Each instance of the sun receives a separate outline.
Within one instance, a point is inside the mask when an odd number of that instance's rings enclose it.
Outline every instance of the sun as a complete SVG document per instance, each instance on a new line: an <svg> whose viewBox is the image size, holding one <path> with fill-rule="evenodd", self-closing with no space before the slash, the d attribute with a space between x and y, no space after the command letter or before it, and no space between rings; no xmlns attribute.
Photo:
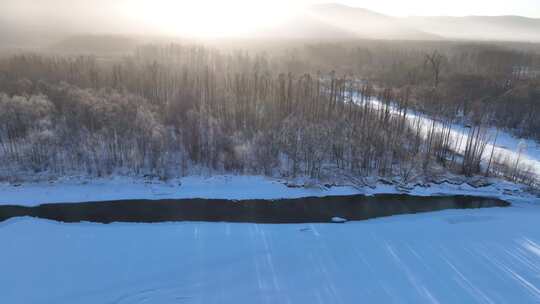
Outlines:
<svg viewBox="0 0 540 304"><path fill-rule="evenodd" d="M195 0L191 1L157 0L152 1L142 0L131 0L124 4L125 10L134 18L167 34L203 37L231 37L247 35L259 29L277 24L288 18L297 8L286 1L280 1L234 0L230 1L220 0Z"/></svg>

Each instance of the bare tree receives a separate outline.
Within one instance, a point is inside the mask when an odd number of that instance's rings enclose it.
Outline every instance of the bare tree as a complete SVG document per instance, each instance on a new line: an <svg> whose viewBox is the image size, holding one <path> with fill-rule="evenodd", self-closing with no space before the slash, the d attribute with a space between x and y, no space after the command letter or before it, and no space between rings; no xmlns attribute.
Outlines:
<svg viewBox="0 0 540 304"><path fill-rule="evenodd" d="M436 89L439 85L440 81L440 77L443 65L445 62L446 57L438 52L437 50L436 50L431 53L425 55L425 65L429 66L430 69L432 74L433 80L433 85Z"/></svg>

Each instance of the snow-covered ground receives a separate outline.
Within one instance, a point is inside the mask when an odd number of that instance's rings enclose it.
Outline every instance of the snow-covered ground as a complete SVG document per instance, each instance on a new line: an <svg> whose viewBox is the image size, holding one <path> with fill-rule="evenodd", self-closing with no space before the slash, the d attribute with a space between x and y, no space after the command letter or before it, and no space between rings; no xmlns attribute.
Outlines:
<svg viewBox="0 0 540 304"><path fill-rule="evenodd" d="M500 181L488 187L476 189L468 185L441 184L414 188L411 195L464 194L496 196L512 200L515 204L508 208L456 210L399 216L341 224L299 224L273 225L189 222L149 224L68 224L30 218L16 218L0 223L0 304L53 303L57 304L136 303L156 304L175 303L458 303L540 303L540 200L520 191L518 186ZM238 199L249 198L272 198L356 194L394 193L399 191L392 185L379 184L374 188L335 187L329 188L288 188L282 181L256 176L216 176L207 178L193 176L164 183L124 178L89 180L66 179L55 182L0 186L0 203L35 205L41 203L89 201L140 198L156 199L197 197Z"/></svg>
<svg viewBox="0 0 540 304"><path fill-rule="evenodd" d="M402 190L395 186L382 183L377 183L372 187L357 188L352 186L318 187L286 187L285 181L261 176L216 175L211 177L191 176L166 182L150 181L142 179L123 177L118 177L99 179L83 179L66 178L54 182L26 183L15 186L11 184L0 184L0 205L5 204L31 206L47 203L58 203L65 202L70 203L94 201L136 199L172 199L195 198L236 199L268 199L291 198L314 196L345 195L363 194L370 195L381 193L400 193ZM409 194L425 196L429 195L456 194L486 196L516 199L529 199L531 195L523 191L523 187L512 183L498 180L488 187L475 188L465 183L459 185L446 183L438 185L433 183L427 187L418 186L412 189L407 189Z"/></svg>
<svg viewBox="0 0 540 304"><path fill-rule="evenodd" d="M138 303L154 304L177 303L483 303L540 303L540 205L520 203L512 207L468 210L452 210L430 213L398 216L343 224L310 224L278 225L213 223L192 222L152 224L65 224L28 218L12 219L0 224L0 303L19 304L53 303L57 304Z"/></svg>
<svg viewBox="0 0 540 304"><path fill-rule="evenodd" d="M52 183L43 182L37 183L25 183L15 186L8 184L0 184L0 204L13 204L30 206L46 203L97 201L131 199L172 199L195 198L248 199L266 199L293 198L313 196L340 195L356 194L360 192L352 187L334 187L330 189L323 189L319 187L307 188L288 188L282 181L261 176L217 175L208 177L200 176L191 176L180 179L176 179L164 182L125 177L118 177L99 179L80 179L68 178L59 180Z"/></svg>

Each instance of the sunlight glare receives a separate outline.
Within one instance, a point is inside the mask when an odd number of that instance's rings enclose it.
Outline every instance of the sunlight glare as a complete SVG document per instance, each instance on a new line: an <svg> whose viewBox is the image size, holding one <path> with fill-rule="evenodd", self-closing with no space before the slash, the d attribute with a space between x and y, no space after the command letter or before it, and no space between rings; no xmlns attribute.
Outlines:
<svg viewBox="0 0 540 304"><path fill-rule="evenodd" d="M135 0L126 2L126 8L134 18L158 29L165 33L175 35L185 35L201 37L230 37L246 35L259 29L277 24L283 21L295 11L296 7L286 1L279 0L271 2L267 1L240 0L224 1L207 0L195 1L179 0L181 1L167 0L148 1L144 0Z"/></svg>

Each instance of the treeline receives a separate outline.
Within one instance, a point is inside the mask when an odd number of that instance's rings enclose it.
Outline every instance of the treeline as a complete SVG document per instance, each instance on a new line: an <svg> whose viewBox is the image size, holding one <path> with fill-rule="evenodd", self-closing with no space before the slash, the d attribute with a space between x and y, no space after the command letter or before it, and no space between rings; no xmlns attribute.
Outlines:
<svg viewBox="0 0 540 304"><path fill-rule="evenodd" d="M419 124L411 124L406 117L411 99L408 91L376 88L354 76L335 73L280 73L282 61L267 55L251 55L244 52L222 53L215 49L196 46L169 45L140 47L133 55L124 58L62 57L35 55L18 55L1 61L0 94L0 169L4 176L15 176L20 172L44 172L63 175L81 172L93 176L115 174L152 174L164 179L189 174L198 168L211 171L265 174L276 176L324 178L347 176L357 181L366 176L386 176L406 182L452 171L467 175L483 173L480 163L488 139L480 135L480 129L470 137L465 154L458 157L451 151L454 144L449 135L449 124L432 126L426 135ZM375 108L368 98L377 96L382 105ZM399 106L397 112L391 105L396 102Z"/></svg>

